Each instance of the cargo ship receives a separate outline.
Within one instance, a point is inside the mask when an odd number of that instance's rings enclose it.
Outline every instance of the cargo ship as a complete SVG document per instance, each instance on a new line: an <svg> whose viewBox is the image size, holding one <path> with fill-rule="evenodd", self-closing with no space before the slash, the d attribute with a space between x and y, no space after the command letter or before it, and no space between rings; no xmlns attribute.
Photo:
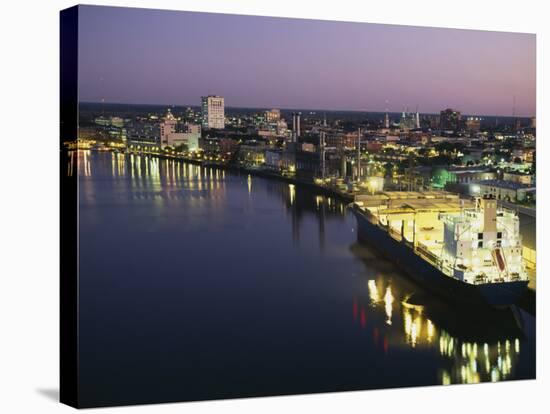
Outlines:
<svg viewBox="0 0 550 414"><path fill-rule="evenodd" d="M359 241L368 243L392 261L423 287L449 300L472 305L489 305L495 307L506 307L514 304L527 289L528 279L522 255L522 244L519 229L519 216L513 211L499 208L495 199L488 197L468 199L461 199L458 195L442 191L413 192L389 191L370 195L357 196L351 207L357 219Z"/></svg>

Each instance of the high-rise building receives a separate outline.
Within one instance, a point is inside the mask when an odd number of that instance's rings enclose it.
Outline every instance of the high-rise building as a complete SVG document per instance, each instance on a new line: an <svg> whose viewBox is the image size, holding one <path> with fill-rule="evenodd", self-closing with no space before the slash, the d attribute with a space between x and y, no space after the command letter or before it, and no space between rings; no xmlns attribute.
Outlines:
<svg viewBox="0 0 550 414"><path fill-rule="evenodd" d="M414 113L410 113L407 107L402 113L401 118L399 124L401 130L406 131L416 128L417 128L417 118L415 114ZM419 123L419 118L418 121Z"/></svg>
<svg viewBox="0 0 550 414"><path fill-rule="evenodd" d="M471 116L466 118L465 125L467 131L472 132L479 132L481 124L481 118L477 117L473 117Z"/></svg>
<svg viewBox="0 0 550 414"><path fill-rule="evenodd" d="M450 130L455 131L460 129L461 114L460 111L455 110L450 108L448 108L440 112L440 130Z"/></svg>
<svg viewBox="0 0 550 414"><path fill-rule="evenodd" d="M176 132L177 121L169 108L165 117L160 123L160 143L162 147L168 144L168 136Z"/></svg>
<svg viewBox="0 0 550 414"><path fill-rule="evenodd" d="M272 109L270 110L265 112L265 118L267 123L275 123L279 121L281 116L281 113L279 109Z"/></svg>
<svg viewBox="0 0 550 414"><path fill-rule="evenodd" d="M220 96L210 95L201 98L202 122L203 128L216 129L223 129L225 125L224 98Z"/></svg>

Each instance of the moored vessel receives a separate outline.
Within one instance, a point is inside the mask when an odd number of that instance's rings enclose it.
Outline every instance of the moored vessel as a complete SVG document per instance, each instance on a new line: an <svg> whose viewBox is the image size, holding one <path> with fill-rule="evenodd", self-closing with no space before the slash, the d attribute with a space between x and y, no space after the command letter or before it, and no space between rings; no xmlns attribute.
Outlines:
<svg viewBox="0 0 550 414"><path fill-rule="evenodd" d="M515 212L499 208L494 198L460 199L458 195L441 191L425 192L386 192L358 197L352 205L352 209L357 219L359 240L369 243L399 266L416 281L432 292L443 295L450 300L473 305L486 304L498 307L513 305L527 288L528 278L522 256L522 246L519 231L519 218Z"/></svg>

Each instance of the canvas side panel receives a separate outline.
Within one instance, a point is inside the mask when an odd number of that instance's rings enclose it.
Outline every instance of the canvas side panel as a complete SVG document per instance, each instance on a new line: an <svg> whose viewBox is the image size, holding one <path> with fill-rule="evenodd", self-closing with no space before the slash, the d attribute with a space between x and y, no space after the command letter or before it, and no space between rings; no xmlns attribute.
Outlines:
<svg viewBox="0 0 550 414"><path fill-rule="evenodd" d="M78 190L77 158L76 150L69 148L66 143L76 141L78 130L78 6L61 11L60 16L60 398L61 402L76 407L78 406L78 232Z"/></svg>

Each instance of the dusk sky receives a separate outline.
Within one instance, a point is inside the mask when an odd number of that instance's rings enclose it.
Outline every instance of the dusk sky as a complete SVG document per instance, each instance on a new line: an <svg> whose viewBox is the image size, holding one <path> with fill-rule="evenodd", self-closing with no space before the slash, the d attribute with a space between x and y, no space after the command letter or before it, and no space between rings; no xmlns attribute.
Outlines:
<svg viewBox="0 0 550 414"><path fill-rule="evenodd" d="M401 111L404 106L428 113L451 107L468 114L493 115L512 115L513 97L516 96L516 116L535 116L536 35L526 34L307 20L123 8L80 6L79 57L80 101L99 101L104 97L106 102L188 105L199 105L201 95L214 94L225 96L226 106L324 109L339 110L384 111L387 105L390 111Z"/></svg>

